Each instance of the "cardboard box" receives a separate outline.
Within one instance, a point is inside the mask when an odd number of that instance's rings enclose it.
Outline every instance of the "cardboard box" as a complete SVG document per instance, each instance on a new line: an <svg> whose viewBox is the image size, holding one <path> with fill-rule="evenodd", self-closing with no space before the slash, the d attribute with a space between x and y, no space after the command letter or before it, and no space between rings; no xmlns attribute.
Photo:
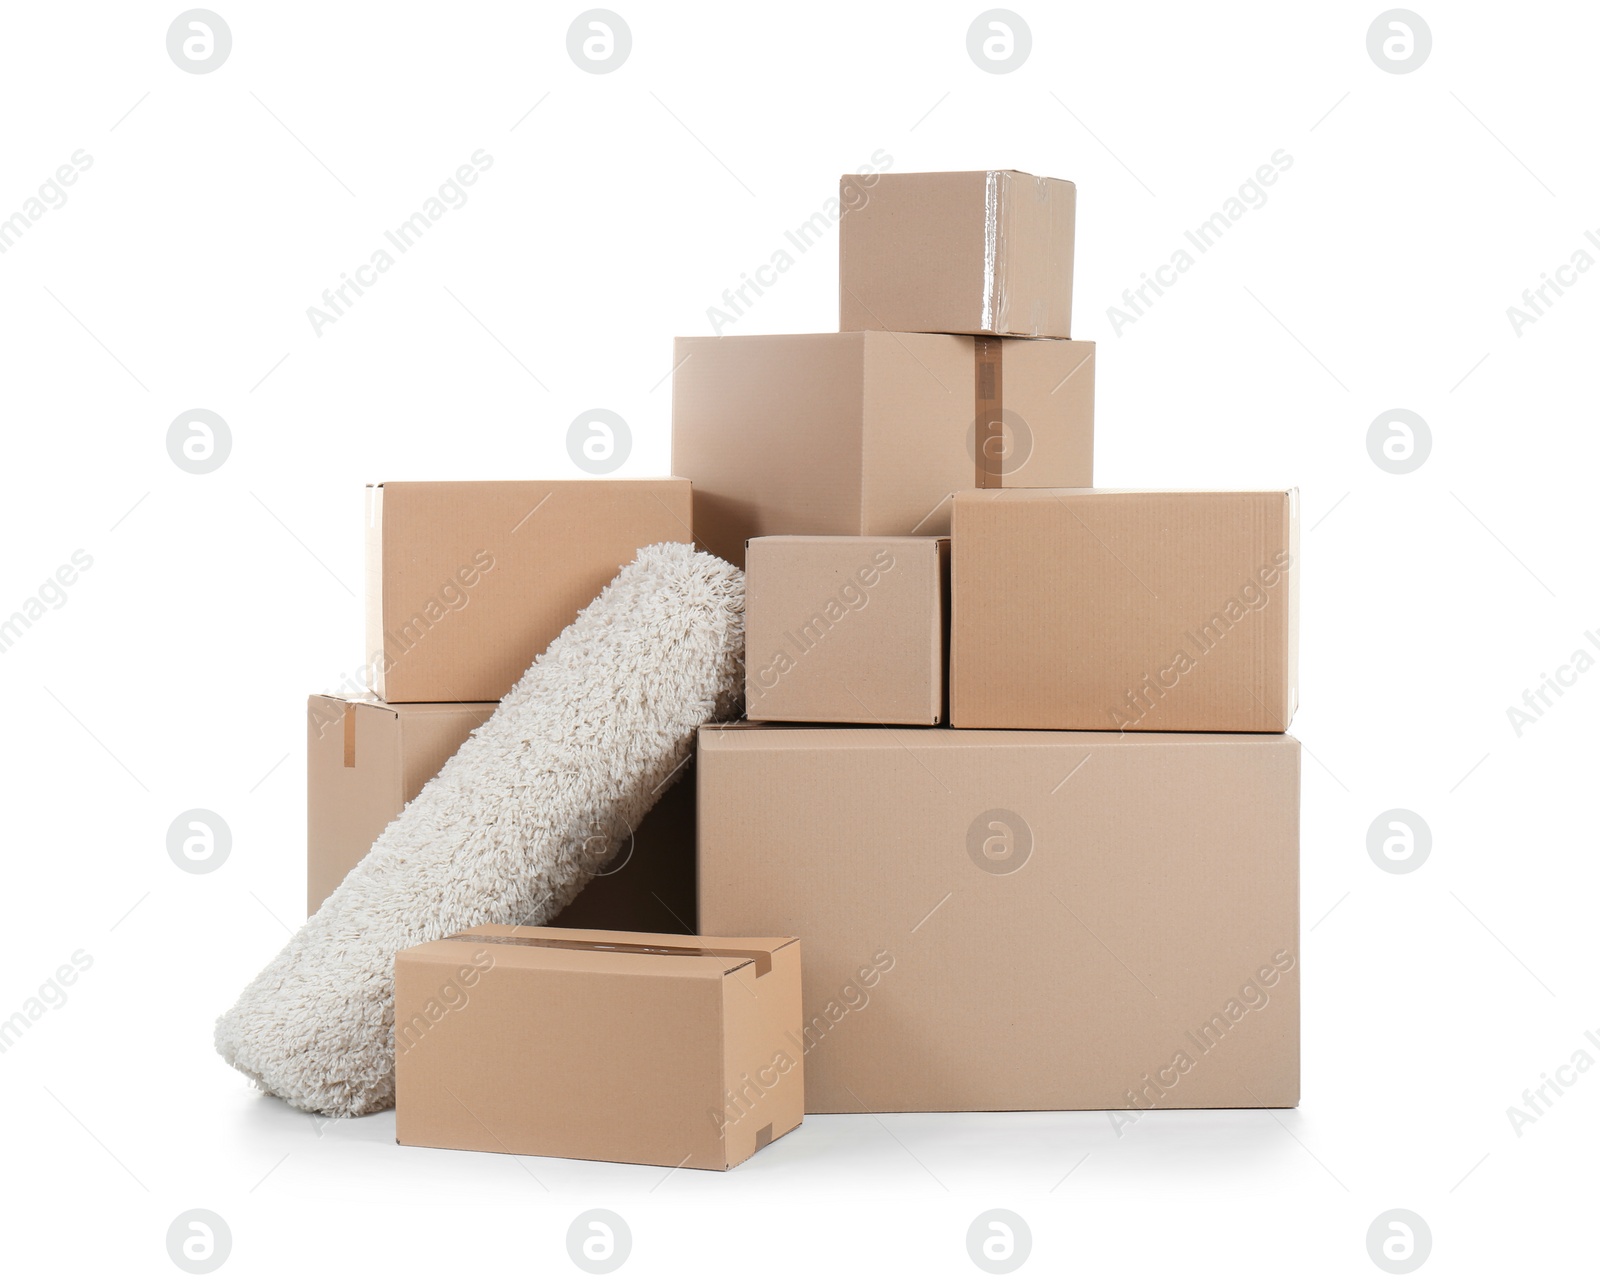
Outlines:
<svg viewBox="0 0 1600 1285"><path fill-rule="evenodd" d="M646 934L613 934L490 925L445 940L404 950L395 956L396 1136L400 1144L723 1170L738 1164L803 1122L804 1059L792 1042L800 1014L801 945L790 937L716 938Z"/></svg>
<svg viewBox="0 0 1600 1285"><path fill-rule="evenodd" d="M769 536L748 543L746 570L746 713L751 719L787 722L936 725L945 719L949 541L941 538Z"/></svg>
<svg viewBox="0 0 1600 1285"><path fill-rule="evenodd" d="M1298 742L1286 736L963 731L951 729L792 728L768 724L701 729L700 925L711 932L792 933L803 938L807 1109L812 1112L1291 1107L1299 1101Z"/></svg>
<svg viewBox="0 0 1600 1285"><path fill-rule="evenodd" d="M695 536L715 554L743 566L745 540L764 535L948 535L951 493L969 487L1086 486L1092 484L1094 345L1070 341L976 340L966 336L879 333L683 338L676 342L673 396L673 469L695 481Z"/></svg>
<svg viewBox="0 0 1600 1285"><path fill-rule="evenodd" d="M307 787L308 848L307 913L311 915L371 848L372 843L495 708L495 703L445 704L399 704L317 695L308 700ZM632 835L594 835L593 842L617 846L616 855L552 924L561 927L653 932L695 931L695 793L693 763L680 767L662 786L657 803Z"/></svg>
<svg viewBox="0 0 1600 1285"><path fill-rule="evenodd" d="M840 265L840 330L857 329L1070 338L1076 195L1074 183L1009 170L949 173L880 174L868 190L854 174L841 178Z"/></svg>
<svg viewBox="0 0 1600 1285"><path fill-rule="evenodd" d="M398 705L315 694L308 699L307 771L307 915L312 915L368 851L377 837L497 706L492 702L453 704L429 703Z"/></svg>
<svg viewBox="0 0 1600 1285"><path fill-rule="evenodd" d="M499 701L532 662L644 546L659 542L692 542L690 485L682 479L593 481L391 482L368 488L367 575L367 680L381 699L399 702Z"/></svg>
<svg viewBox="0 0 1600 1285"><path fill-rule="evenodd" d="M1297 706L1297 492L1041 491L965 492L955 500L952 579L951 721L957 727L1157 731L1285 731Z"/></svg>

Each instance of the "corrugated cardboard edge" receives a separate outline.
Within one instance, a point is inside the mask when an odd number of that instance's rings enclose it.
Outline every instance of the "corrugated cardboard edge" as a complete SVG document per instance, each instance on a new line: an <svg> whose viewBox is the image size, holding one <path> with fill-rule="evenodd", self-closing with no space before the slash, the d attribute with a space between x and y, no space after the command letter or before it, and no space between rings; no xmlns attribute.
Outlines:
<svg viewBox="0 0 1600 1285"><path fill-rule="evenodd" d="M795 1028L803 1019L801 941L792 937L771 952L771 968L758 982L747 969L731 969L723 975L721 992L725 1094L738 1095L742 1078L772 1067L780 1052L793 1064L736 1120L724 1122L723 1137L725 1167L734 1167L804 1122L804 1052L792 1042L799 1037Z"/></svg>
<svg viewBox="0 0 1600 1285"><path fill-rule="evenodd" d="M949 680L952 588L951 577L951 541L949 537L938 537L936 547L933 568L937 581L936 603L940 618L933 658L937 695L932 709L934 726L946 725L949 715Z"/></svg>
<svg viewBox="0 0 1600 1285"><path fill-rule="evenodd" d="M366 662L371 669L370 681L377 696L382 700L385 695L385 677L383 661L383 553L382 524L384 487L382 483L368 485L366 492L365 561L365 624Z"/></svg>
<svg viewBox="0 0 1600 1285"><path fill-rule="evenodd" d="M1300 636L1300 604L1301 556L1299 488L1294 486L1287 491L1289 564L1287 571L1287 660L1284 705L1284 724L1286 729L1291 725L1298 708L1298 663Z"/></svg>

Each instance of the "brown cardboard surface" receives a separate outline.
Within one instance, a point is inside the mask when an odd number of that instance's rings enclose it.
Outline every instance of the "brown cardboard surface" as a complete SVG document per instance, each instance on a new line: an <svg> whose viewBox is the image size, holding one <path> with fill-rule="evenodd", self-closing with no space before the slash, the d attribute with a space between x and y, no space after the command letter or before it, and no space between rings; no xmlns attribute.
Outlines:
<svg viewBox="0 0 1600 1285"><path fill-rule="evenodd" d="M466 739L497 707L494 703L392 705L315 694L308 699L307 769L307 915L312 914L367 852L377 836Z"/></svg>
<svg viewBox="0 0 1600 1285"><path fill-rule="evenodd" d="M851 174L841 178L840 267L840 329L1070 338L1076 192L1073 183L1010 171L880 174L864 201L859 180Z"/></svg>
<svg viewBox="0 0 1600 1285"><path fill-rule="evenodd" d="M771 536L749 541L746 564L746 713L750 719L790 722L935 725L944 719L948 540L922 537L879 537Z"/></svg>
<svg viewBox="0 0 1600 1285"><path fill-rule="evenodd" d="M690 485L681 479L388 483L368 489L367 661L378 697L395 702L498 701L545 648L645 545L692 540Z"/></svg>
<svg viewBox="0 0 1600 1285"><path fill-rule="evenodd" d="M745 540L764 535L948 535L951 494L983 477L979 451L985 441L998 453L987 484L1005 487L1088 486L1093 478L1094 345L1064 340L1004 340L999 347L1005 407L979 406L976 346L971 336L875 333L733 336L676 340L673 394L673 469L695 483L695 537L717 555L743 566ZM998 417L1000 428L980 423L980 413Z"/></svg>
<svg viewBox="0 0 1600 1285"><path fill-rule="evenodd" d="M494 703L442 704L392 704L315 694L308 701L307 780L308 859L307 868L307 914L312 914L365 855L379 835L496 707ZM617 854L552 924L565 927L624 931L693 932L695 925L694 851L695 831L695 789L692 762L675 772L634 834L616 837ZM610 839L596 834L597 844Z"/></svg>
<svg viewBox="0 0 1600 1285"><path fill-rule="evenodd" d="M957 727L1156 731L1284 731L1297 706L1295 645L1297 606L1297 493L1070 490L966 491L955 498L952 547L951 722Z"/></svg>
<svg viewBox="0 0 1600 1285"><path fill-rule="evenodd" d="M700 924L710 931L792 933L803 938L807 1110L816 1112L1296 1106L1299 1098L1298 742L1288 736L967 731L951 729L794 728L768 724L701 729Z"/></svg>
<svg viewBox="0 0 1600 1285"><path fill-rule="evenodd" d="M792 1041L800 1013L801 945L789 937L717 938L491 925L397 953L395 961L396 1069L396 1137L400 1144L714 1169L728 1169L802 1123L805 1066Z"/></svg>

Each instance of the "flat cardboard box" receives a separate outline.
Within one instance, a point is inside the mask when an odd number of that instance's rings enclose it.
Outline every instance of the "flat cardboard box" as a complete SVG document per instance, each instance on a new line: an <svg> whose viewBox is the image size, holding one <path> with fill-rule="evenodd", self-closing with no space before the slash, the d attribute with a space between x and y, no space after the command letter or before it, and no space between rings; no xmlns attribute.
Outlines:
<svg viewBox="0 0 1600 1285"><path fill-rule="evenodd" d="M756 720L811 723L938 725L945 713L949 541L941 538L896 537L768 536L749 541L746 564L746 714Z"/></svg>
<svg viewBox="0 0 1600 1285"><path fill-rule="evenodd" d="M1005 170L944 173L880 174L868 192L853 174L841 178L840 269L840 330L857 329L1068 338L1071 330L1076 191L1074 183Z"/></svg>
<svg viewBox="0 0 1600 1285"><path fill-rule="evenodd" d="M1298 825L1300 745L1289 736L960 731L953 729L795 728L766 724L701 729L700 925L715 933L793 933L803 941L807 1110L813 1112L1292 1107L1299 1101Z"/></svg>
<svg viewBox="0 0 1600 1285"><path fill-rule="evenodd" d="M673 394L673 471L695 481L695 535L710 552L743 566L745 540L766 535L948 535L951 493L969 487L1091 486L1092 480L1095 345L1063 340L975 340L967 336L857 332L842 334L724 336L676 340Z"/></svg>
<svg viewBox="0 0 1600 1285"><path fill-rule="evenodd" d="M805 1060L792 1042L800 1016L801 945L791 937L726 938L604 933L492 925L399 952L395 956L396 1138L400 1144L720 1170L731 1168L803 1122Z"/></svg>
<svg viewBox="0 0 1600 1285"><path fill-rule="evenodd" d="M693 542L690 485L683 479L632 480L596 479L572 481L392 482L368 487L366 681L381 699L397 702L499 701L532 663L644 546L664 542Z"/></svg>
<svg viewBox="0 0 1600 1285"><path fill-rule="evenodd" d="M1298 492L1047 490L965 493L956 497L953 523L951 721L956 727L1152 731L1285 731L1297 707Z"/></svg>
<svg viewBox="0 0 1600 1285"><path fill-rule="evenodd" d="M364 856L380 834L496 707L495 703L443 704L388 704L372 699L315 695L308 699L307 756L307 808L308 830L307 915L312 914ZM616 855L552 923L562 927L654 932L693 932L695 928L695 789L692 763L680 767L662 785L657 802L633 834L615 836ZM595 835L595 842L613 842L610 836Z"/></svg>

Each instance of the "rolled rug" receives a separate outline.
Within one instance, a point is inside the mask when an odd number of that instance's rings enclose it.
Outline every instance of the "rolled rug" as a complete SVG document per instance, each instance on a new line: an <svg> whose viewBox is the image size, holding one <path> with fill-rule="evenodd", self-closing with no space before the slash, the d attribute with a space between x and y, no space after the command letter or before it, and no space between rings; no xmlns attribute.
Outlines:
<svg viewBox="0 0 1600 1285"><path fill-rule="evenodd" d="M216 1023L217 1052L264 1090L303 1110L349 1118L388 1108L394 1098L393 956L396 951L488 923L545 924L570 902L644 817L667 777L689 757L698 726L735 716L742 691L743 574L726 562L683 543L645 547L532 665L488 719L377 839L368 854Z"/></svg>

